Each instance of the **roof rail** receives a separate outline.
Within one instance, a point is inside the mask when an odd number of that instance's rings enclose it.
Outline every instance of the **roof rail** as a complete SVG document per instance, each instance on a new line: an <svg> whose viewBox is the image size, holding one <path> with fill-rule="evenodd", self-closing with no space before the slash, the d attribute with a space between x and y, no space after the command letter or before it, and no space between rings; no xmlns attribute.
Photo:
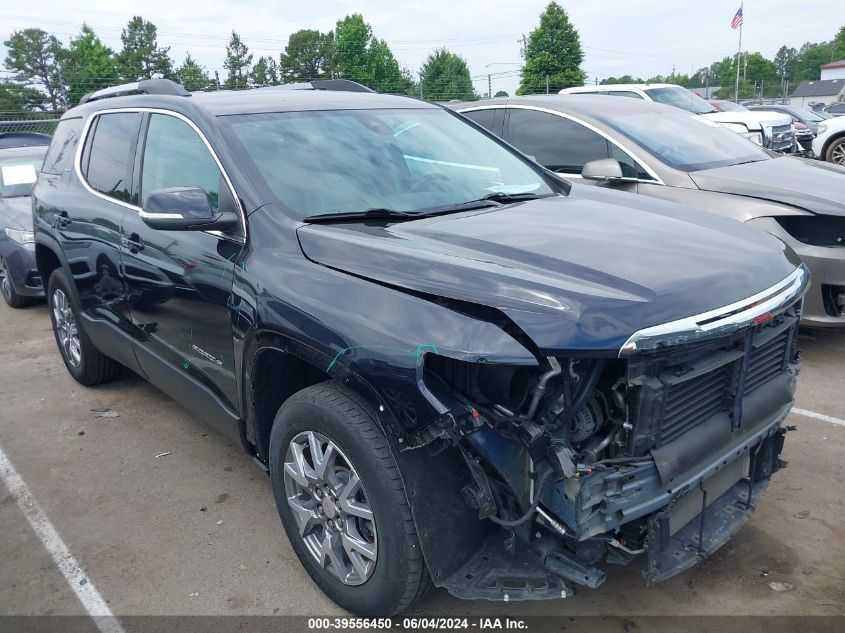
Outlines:
<svg viewBox="0 0 845 633"><path fill-rule="evenodd" d="M357 82L346 79L328 79L326 80L315 80L304 82L285 84L278 86L280 88L298 90L318 90L374 93L374 91L366 86Z"/></svg>
<svg viewBox="0 0 845 633"><path fill-rule="evenodd" d="M101 99L137 92L152 95L190 96L190 94L184 87L177 83L167 79L147 79L136 82L124 84L106 88L86 94L80 100L79 105Z"/></svg>

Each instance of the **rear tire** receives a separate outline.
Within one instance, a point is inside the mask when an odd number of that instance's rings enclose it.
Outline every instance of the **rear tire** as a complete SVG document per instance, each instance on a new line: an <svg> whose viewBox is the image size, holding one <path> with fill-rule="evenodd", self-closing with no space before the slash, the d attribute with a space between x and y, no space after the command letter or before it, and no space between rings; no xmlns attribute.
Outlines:
<svg viewBox="0 0 845 633"><path fill-rule="evenodd" d="M271 433L269 454L270 472L277 509L293 549L315 583L339 606L360 616L390 616L407 608L425 593L430 583L403 483L390 446L369 406L353 392L333 382L326 382L303 389L287 400L277 413ZM360 479L361 486L350 500L355 506L344 505L344 491L353 477ZM357 560L357 568L352 558L360 549L346 549L343 544L359 542L364 539L368 555ZM336 543L335 558L323 553L327 544ZM325 464L326 480L321 479L319 464ZM340 479L336 489L328 480L333 476ZM367 515L368 508L371 520L360 518Z"/></svg>
<svg viewBox="0 0 845 633"><path fill-rule="evenodd" d="M825 159L829 162L845 167L845 137L841 137L832 141L826 150L825 155Z"/></svg>
<svg viewBox="0 0 845 633"><path fill-rule="evenodd" d="M90 386L106 383L114 379L120 374L122 366L99 351L87 335L81 324L79 316L81 312L62 270L58 268L50 276L47 287L47 296L53 330L61 356L71 376L83 385Z"/></svg>
<svg viewBox="0 0 845 633"><path fill-rule="evenodd" d="M0 293L7 304L11 307L16 309L32 305L39 299L36 297L32 297L24 295L20 295L15 289L9 276L8 269L5 260L0 259Z"/></svg>

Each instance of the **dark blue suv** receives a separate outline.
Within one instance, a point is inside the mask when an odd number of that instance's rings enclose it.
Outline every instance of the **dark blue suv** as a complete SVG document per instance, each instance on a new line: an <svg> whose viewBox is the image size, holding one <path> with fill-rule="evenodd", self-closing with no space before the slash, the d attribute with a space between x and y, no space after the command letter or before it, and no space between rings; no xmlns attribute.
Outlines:
<svg viewBox="0 0 845 633"><path fill-rule="evenodd" d="M37 264L46 285L56 339L68 371L87 386L113 379L124 366L144 377L246 450L271 477L278 510L291 544L315 582L342 607L364 615L389 615L408 607L432 584L460 597L512 600L566 597L574 582L594 588L604 580L603 561L628 564L645 552L649 580L665 579L717 549L744 520L777 468L797 373L796 331L808 275L792 251L776 238L735 221L628 194L568 183L458 114L417 99L377 94L345 80L237 92L193 93L163 79L94 92L63 116L33 194Z"/></svg>

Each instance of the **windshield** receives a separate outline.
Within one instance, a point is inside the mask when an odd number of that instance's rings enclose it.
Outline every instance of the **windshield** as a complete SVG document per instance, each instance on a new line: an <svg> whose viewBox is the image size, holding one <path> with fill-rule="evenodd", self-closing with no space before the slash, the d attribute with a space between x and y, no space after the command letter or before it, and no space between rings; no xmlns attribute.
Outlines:
<svg viewBox="0 0 845 633"><path fill-rule="evenodd" d="M677 110L667 109L658 116L652 111L639 111L628 109L614 109L607 106L602 113L604 123L624 134L643 147L656 157L674 168L689 172L769 159L769 155L759 146L715 122Z"/></svg>
<svg viewBox="0 0 845 633"><path fill-rule="evenodd" d="M826 119L820 116L816 113L806 109L798 109L797 113L799 117L809 122L820 122Z"/></svg>
<svg viewBox="0 0 845 633"><path fill-rule="evenodd" d="M387 209L404 212L421 212L481 199L496 193L514 195L519 194L554 195L539 171L470 125L439 108L317 111L223 116L268 189L282 205L301 218L318 215L362 212L373 209Z"/></svg>
<svg viewBox="0 0 845 633"><path fill-rule="evenodd" d="M0 157L0 197L5 198L25 196L29 196L41 167L46 147L39 152L28 152L24 155L8 157Z"/></svg>
<svg viewBox="0 0 845 633"><path fill-rule="evenodd" d="M746 111L749 110L745 107L736 103L729 101L719 101L718 105L721 110L725 112L731 112Z"/></svg>
<svg viewBox="0 0 845 633"><path fill-rule="evenodd" d="M651 88L645 90L646 94L650 96L654 101L665 104L674 106L688 111L697 114L711 113L716 111L712 106L692 92L684 88L676 86L671 87Z"/></svg>

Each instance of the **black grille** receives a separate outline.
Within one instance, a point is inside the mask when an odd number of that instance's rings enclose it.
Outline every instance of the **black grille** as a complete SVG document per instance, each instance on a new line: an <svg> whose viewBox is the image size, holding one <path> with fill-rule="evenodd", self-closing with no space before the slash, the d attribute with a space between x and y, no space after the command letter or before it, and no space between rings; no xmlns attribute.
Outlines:
<svg viewBox="0 0 845 633"><path fill-rule="evenodd" d="M753 350L749 359L748 370L745 384L744 393L747 394L775 377L784 370L791 332L791 329L785 329Z"/></svg>
<svg viewBox="0 0 845 633"><path fill-rule="evenodd" d="M666 398L662 423L659 438L660 445L670 442L689 430L697 426L719 411L727 411L726 390L730 375L729 366L725 366L670 387Z"/></svg>

